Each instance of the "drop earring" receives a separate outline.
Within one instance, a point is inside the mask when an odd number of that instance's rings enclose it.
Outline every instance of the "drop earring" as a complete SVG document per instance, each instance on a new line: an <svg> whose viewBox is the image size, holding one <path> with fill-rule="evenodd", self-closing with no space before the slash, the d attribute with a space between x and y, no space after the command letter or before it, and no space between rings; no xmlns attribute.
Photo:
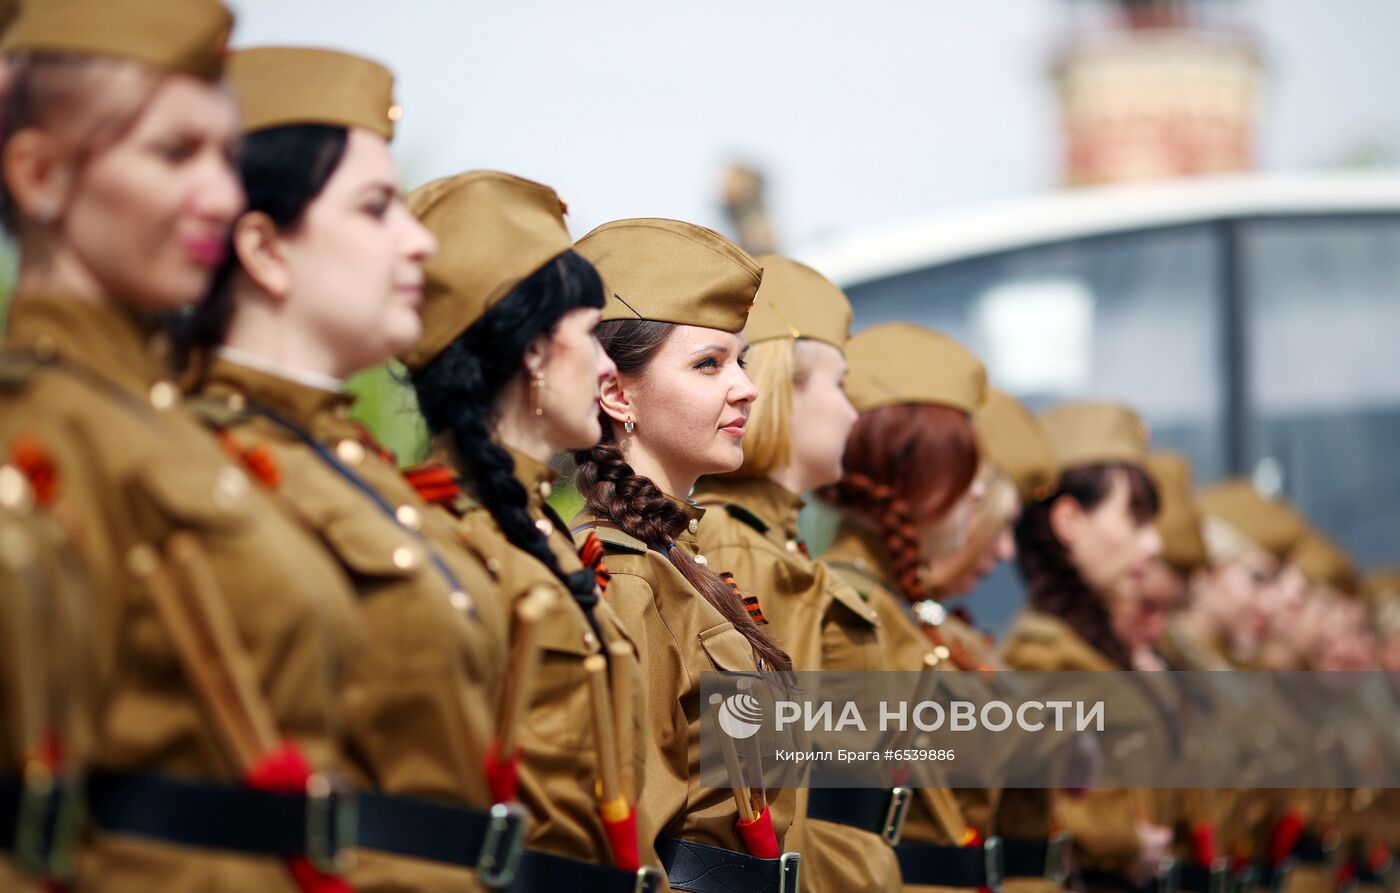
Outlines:
<svg viewBox="0 0 1400 893"><path fill-rule="evenodd" d="M630 418L625 421L624 426L624 431L629 435L633 433L635 429L635 422Z"/></svg>
<svg viewBox="0 0 1400 893"><path fill-rule="evenodd" d="M542 392L546 385L544 373L536 371L533 375L530 400L533 415L537 417L544 415L544 410L542 406Z"/></svg>

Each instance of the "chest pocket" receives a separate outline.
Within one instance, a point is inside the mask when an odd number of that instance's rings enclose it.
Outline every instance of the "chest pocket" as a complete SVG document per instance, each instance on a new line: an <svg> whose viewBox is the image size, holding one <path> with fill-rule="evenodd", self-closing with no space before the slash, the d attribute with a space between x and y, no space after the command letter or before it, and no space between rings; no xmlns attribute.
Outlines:
<svg viewBox="0 0 1400 893"><path fill-rule="evenodd" d="M344 566L353 572L362 576L406 579L414 576L421 571L428 557L422 545L405 533L396 525L367 508L363 511L335 515L321 523L319 531L324 541Z"/></svg>
<svg viewBox="0 0 1400 893"><path fill-rule="evenodd" d="M592 747L592 699L588 679L583 669L584 658L600 653L602 649L582 609L569 595L557 593L558 602L537 631L537 643L540 649L540 663L529 699L529 706L526 723L540 746L549 750L576 750Z"/></svg>
<svg viewBox="0 0 1400 893"><path fill-rule="evenodd" d="M700 645L714 668L720 671L737 672L755 671L756 667L754 655L748 640L729 621L699 633Z"/></svg>
<svg viewBox="0 0 1400 893"><path fill-rule="evenodd" d="M153 532L148 539L159 540L172 526L212 532L233 532L248 524L253 511L254 496L250 479L240 468L207 455L170 454L157 457L137 470L134 480L137 506L163 520L155 523L159 532Z"/></svg>

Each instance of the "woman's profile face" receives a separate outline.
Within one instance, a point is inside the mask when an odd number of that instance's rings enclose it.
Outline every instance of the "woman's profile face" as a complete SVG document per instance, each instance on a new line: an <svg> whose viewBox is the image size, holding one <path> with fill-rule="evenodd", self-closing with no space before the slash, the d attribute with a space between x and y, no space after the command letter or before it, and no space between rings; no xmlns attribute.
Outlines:
<svg viewBox="0 0 1400 893"><path fill-rule="evenodd" d="M1115 593L1131 578L1140 578L1145 571L1148 560L1160 553L1163 541L1150 520L1139 520L1134 514L1131 502L1131 488L1126 473L1114 469L1108 495L1090 510L1076 505L1075 519L1060 526L1057 532L1069 552L1071 561L1090 588L1101 594Z"/></svg>
<svg viewBox="0 0 1400 893"><path fill-rule="evenodd" d="M398 186L398 173L385 139L366 130L352 127L340 164L305 212L300 223L281 238L289 275L288 318L308 331L331 358L342 376L380 364L410 348L421 335L419 310L424 284L423 264L438 247L435 238L408 210Z"/></svg>
<svg viewBox="0 0 1400 893"><path fill-rule="evenodd" d="M793 346L796 372L792 390L792 414L790 423L791 462L812 489L837 482L842 475L842 460L847 439L858 417L844 390L847 365L843 352L829 343L800 338Z"/></svg>
<svg viewBox="0 0 1400 893"><path fill-rule="evenodd" d="M602 435L598 416L600 388L604 380L616 375L616 367L598 342L595 332L601 316L600 309L584 307L571 310L564 315L547 341L546 358L540 369L544 384L538 397L550 450L581 449L593 446Z"/></svg>
<svg viewBox="0 0 1400 893"><path fill-rule="evenodd" d="M635 431L633 443L676 478L697 478L705 474L733 471L743 463L742 441L750 409L759 394L742 367L747 345L740 335L703 327L679 325L674 328L639 375L619 373L619 382L631 403ZM625 419L614 419L620 428Z"/></svg>
<svg viewBox="0 0 1400 893"><path fill-rule="evenodd" d="M246 201L230 157L238 131L236 105L222 88L182 74L162 78L133 122L115 141L96 152L75 173L65 207L56 223L59 252L72 258L101 293L141 310L173 310L192 304L204 294L225 253L229 229Z"/></svg>

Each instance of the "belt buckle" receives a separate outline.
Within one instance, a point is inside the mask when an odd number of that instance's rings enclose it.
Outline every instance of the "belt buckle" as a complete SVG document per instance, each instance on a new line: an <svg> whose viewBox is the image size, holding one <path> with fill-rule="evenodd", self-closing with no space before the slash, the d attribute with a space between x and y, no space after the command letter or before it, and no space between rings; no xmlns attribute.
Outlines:
<svg viewBox="0 0 1400 893"><path fill-rule="evenodd" d="M29 873L52 879L63 879L71 877L74 867L73 855L77 838L81 806L80 783L67 775L57 775L44 761L35 759L28 762L23 770L17 807L16 828L13 844L13 855L16 863Z"/></svg>
<svg viewBox="0 0 1400 893"><path fill-rule="evenodd" d="M324 873L341 874L355 865L354 855L358 826L358 800L354 793L331 774L316 771L308 778L305 789L306 807L304 839L306 857L313 867Z"/></svg>
<svg viewBox="0 0 1400 893"><path fill-rule="evenodd" d="M519 805L514 803L498 803L491 806L487 831L482 844L475 870L478 878L485 886L498 889L508 887L514 880L521 855L526 825L524 809Z"/></svg>
<svg viewBox="0 0 1400 893"><path fill-rule="evenodd" d="M1003 849L1001 837L996 836L989 836L983 844L985 880L984 886L993 892L999 890L1004 876Z"/></svg>
<svg viewBox="0 0 1400 893"><path fill-rule="evenodd" d="M1072 835L1067 831L1061 830L1052 834L1047 838L1044 877L1047 881L1057 885L1063 885L1069 877L1071 869L1072 845Z"/></svg>
<svg viewBox="0 0 1400 893"><path fill-rule="evenodd" d="M1180 876L1177 861L1169 855L1159 861L1154 887L1155 893L1179 893Z"/></svg>
<svg viewBox="0 0 1400 893"><path fill-rule="evenodd" d="M784 852L779 859L778 893L798 893L801 856L796 852Z"/></svg>
<svg viewBox="0 0 1400 893"><path fill-rule="evenodd" d="M633 887L633 893L658 893L662 888L662 883L666 876L660 869L650 866L643 866L637 870L635 883Z"/></svg>
<svg viewBox="0 0 1400 893"><path fill-rule="evenodd" d="M890 799L881 834L887 843L893 847L899 843L907 816L912 792L910 788L897 786L890 791Z"/></svg>
<svg viewBox="0 0 1400 893"><path fill-rule="evenodd" d="M1207 893L1230 893L1230 884L1229 861L1226 857L1217 857L1208 868L1209 874L1207 888Z"/></svg>
<svg viewBox="0 0 1400 893"><path fill-rule="evenodd" d="M1293 856L1288 856L1274 869L1269 888L1274 893L1279 893L1284 889L1295 863Z"/></svg>
<svg viewBox="0 0 1400 893"><path fill-rule="evenodd" d="M1248 893L1256 884L1260 873L1255 863L1251 861L1242 861L1234 872L1232 893Z"/></svg>

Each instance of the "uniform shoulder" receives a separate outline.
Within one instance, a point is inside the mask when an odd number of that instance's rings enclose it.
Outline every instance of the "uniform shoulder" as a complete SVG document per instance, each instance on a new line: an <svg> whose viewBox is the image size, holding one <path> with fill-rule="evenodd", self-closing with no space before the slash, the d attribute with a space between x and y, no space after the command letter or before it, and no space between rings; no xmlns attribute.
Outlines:
<svg viewBox="0 0 1400 893"><path fill-rule="evenodd" d="M196 395L186 399L185 404L186 408L195 419L208 427L220 430L232 427L243 423L249 419L250 414L246 406L240 406L227 400L203 395Z"/></svg>
<svg viewBox="0 0 1400 893"><path fill-rule="evenodd" d="M649 551L647 545L639 539L617 528L600 525L595 526L590 522L586 522L583 526L575 525L572 535L576 544L581 547L591 534L604 545L605 550L610 554L625 553L644 555Z"/></svg>
<svg viewBox="0 0 1400 893"><path fill-rule="evenodd" d="M1006 662L1015 668L1029 670L1096 670L1113 669L1112 664L1060 619L1037 612L1027 612L1019 618L1008 635L1003 653Z"/></svg>

